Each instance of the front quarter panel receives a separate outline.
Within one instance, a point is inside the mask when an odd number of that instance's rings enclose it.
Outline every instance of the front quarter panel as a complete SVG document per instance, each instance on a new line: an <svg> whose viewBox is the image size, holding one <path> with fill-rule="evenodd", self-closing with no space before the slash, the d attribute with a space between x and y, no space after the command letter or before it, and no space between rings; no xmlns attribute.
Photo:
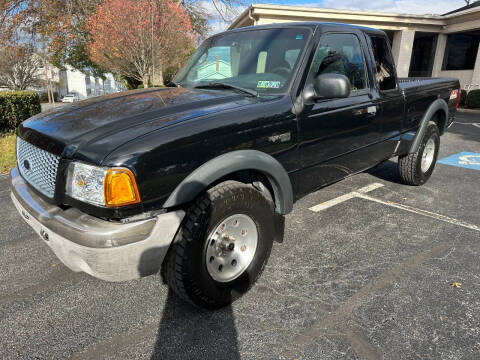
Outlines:
<svg viewBox="0 0 480 360"><path fill-rule="evenodd" d="M297 127L295 117L291 111L292 103L290 96L282 96L273 98L252 98L250 103L242 107L188 120L148 134L138 138L122 146L109 155L103 163L107 166L127 166L135 172L144 211L159 209L171 193L189 174L206 162L220 155L237 150L257 150L267 153L280 162L287 172L297 169L296 153Z"/></svg>

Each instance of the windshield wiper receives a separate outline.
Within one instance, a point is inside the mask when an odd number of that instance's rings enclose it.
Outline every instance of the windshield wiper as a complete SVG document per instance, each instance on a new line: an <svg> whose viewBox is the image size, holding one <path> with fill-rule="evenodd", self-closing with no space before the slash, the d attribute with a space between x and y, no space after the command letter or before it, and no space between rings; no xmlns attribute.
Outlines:
<svg viewBox="0 0 480 360"><path fill-rule="evenodd" d="M232 89L240 91L255 97L258 96L258 92L257 92L253 90L233 85L226 83L216 82L212 82L206 84L194 86L194 88L219 88Z"/></svg>

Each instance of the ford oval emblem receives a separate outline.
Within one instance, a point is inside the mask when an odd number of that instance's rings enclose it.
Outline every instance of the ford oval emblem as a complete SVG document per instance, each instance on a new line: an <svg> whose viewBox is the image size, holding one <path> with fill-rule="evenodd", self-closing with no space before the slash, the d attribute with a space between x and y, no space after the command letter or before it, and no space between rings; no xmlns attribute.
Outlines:
<svg viewBox="0 0 480 360"><path fill-rule="evenodd" d="M29 162L28 160L24 160L23 165L26 170L30 170L31 167Z"/></svg>

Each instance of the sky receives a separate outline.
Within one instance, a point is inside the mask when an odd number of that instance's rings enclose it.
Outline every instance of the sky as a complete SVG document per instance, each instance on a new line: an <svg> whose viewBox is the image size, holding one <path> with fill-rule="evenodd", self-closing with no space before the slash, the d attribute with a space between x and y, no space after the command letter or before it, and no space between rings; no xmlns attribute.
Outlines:
<svg viewBox="0 0 480 360"><path fill-rule="evenodd" d="M273 4L295 6L308 6L324 8L344 9L351 10L367 10L399 13L420 14L442 14L466 5L465 0L429 0L431 1L420 0L324 0L259 0L252 3ZM214 18L210 21L211 29L211 34L223 31L228 27L231 21L224 21L215 16L215 11L210 2L205 1L203 6L210 11ZM238 7L235 12L240 13L246 7ZM233 14L232 18L236 18Z"/></svg>

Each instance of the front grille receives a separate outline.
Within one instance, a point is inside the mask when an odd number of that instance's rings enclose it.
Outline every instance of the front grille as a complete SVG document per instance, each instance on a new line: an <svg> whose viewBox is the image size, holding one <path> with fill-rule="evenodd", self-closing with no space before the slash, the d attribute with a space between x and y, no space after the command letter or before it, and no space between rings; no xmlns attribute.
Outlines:
<svg viewBox="0 0 480 360"><path fill-rule="evenodd" d="M18 137L17 138L16 151L18 168L20 173L25 180L38 191L50 198L54 196L59 157L54 155L31 144Z"/></svg>

